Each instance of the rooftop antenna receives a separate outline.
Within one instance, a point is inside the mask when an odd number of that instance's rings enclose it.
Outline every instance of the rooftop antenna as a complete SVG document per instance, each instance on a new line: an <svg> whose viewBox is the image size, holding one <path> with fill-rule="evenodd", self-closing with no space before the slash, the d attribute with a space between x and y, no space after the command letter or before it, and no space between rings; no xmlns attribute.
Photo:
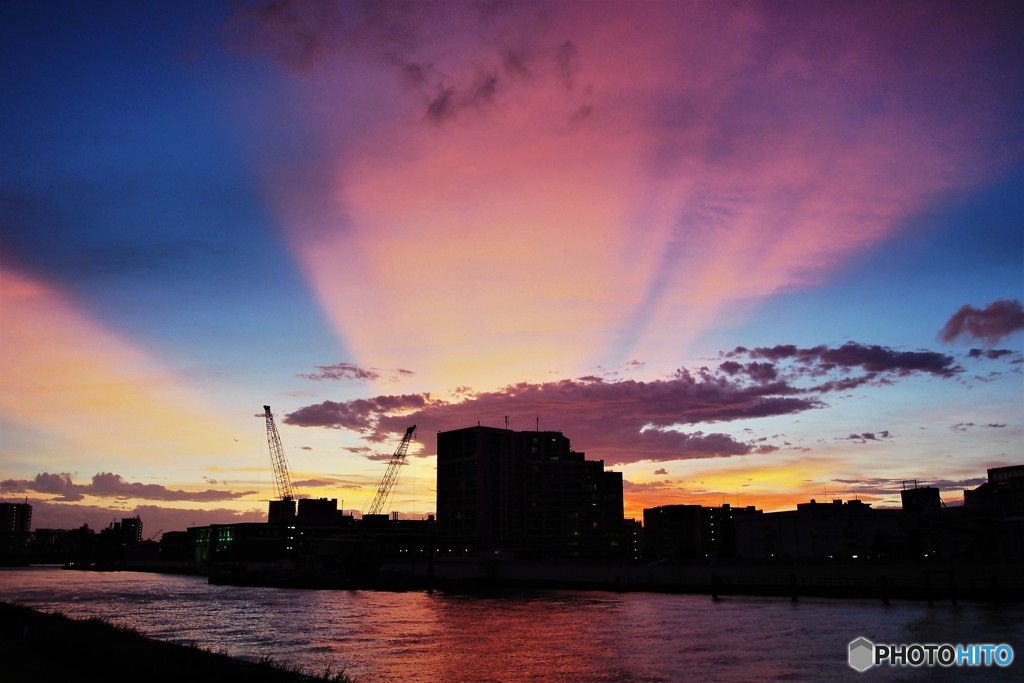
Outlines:
<svg viewBox="0 0 1024 683"><path fill-rule="evenodd" d="M509 428L509 417L506 415L504 419L505 421L505 429L508 430Z"/></svg>
<svg viewBox="0 0 1024 683"><path fill-rule="evenodd" d="M539 432L539 415L536 419L536 431Z"/></svg>

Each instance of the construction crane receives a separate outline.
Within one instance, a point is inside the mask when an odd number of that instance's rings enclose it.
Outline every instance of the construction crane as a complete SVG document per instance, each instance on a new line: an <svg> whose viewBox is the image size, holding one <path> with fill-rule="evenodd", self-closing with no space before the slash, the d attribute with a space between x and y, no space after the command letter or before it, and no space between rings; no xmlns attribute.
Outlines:
<svg viewBox="0 0 1024 683"><path fill-rule="evenodd" d="M295 498L294 489L291 479L287 462L279 434L274 421L270 406L264 405L268 442L274 471L276 488L278 495L282 500Z"/></svg>
<svg viewBox="0 0 1024 683"><path fill-rule="evenodd" d="M406 432L400 444L393 455L386 471L378 486L376 494L367 514L372 515L380 514L391 492L393 485L397 479L400 467L403 463L416 426L416 424L407 428Z"/></svg>

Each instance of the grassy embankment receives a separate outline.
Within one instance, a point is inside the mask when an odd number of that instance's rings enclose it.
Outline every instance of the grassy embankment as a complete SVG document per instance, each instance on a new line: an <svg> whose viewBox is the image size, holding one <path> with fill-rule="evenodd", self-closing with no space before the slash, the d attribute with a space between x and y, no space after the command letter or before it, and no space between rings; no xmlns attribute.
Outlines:
<svg viewBox="0 0 1024 683"><path fill-rule="evenodd" d="M267 658L253 663L192 646L180 645L151 639L131 629L115 626L97 619L77 620L58 614L40 612L21 606L0 601L0 678L6 682L90 680L117 681L199 681L214 680L286 683L326 681L344 683L351 680L342 672L324 671L318 675L278 665Z"/></svg>

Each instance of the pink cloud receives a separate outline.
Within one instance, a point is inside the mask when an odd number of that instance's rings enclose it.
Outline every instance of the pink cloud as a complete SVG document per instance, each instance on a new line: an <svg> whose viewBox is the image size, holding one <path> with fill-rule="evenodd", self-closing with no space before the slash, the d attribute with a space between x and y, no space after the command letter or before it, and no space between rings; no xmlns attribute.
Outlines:
<svg viewBox="0 0 1024 683"><path fill-rule="evenodd" d="M809 348L799 348L794 345L780 345L750 349L739 347L724 355L728 358L745 357L769 360L770 364L752 363L742 366L731 360L723 364L723 369L734 375L741 371L755 378L759 375L775 378L778 372L775 363L791 361L799 366L799 372L820 376L837 369L843 371L860 370L864 379L872 379L880 373L891 373L903 376L916 372L922 372L941 377L951 377L962 370L952 356L930 351L901 351L877 345L848 342L832 349L823 345Z"/></svg>
<svg viewBox="0 0 1024 683"><path fill-rule="evenodd" d="M328 426L334 428L346 428L361 432L368 432L374 428L375 424L373 419L375 415L423 409L434 403L429 394L419 395L379 396L369 399L358 399L345 402L325 401L319 404L303 407L287 415L283 422L297 426Z"/></svg>
<svg viewBox="0 0 1024 683"><path fill-rule="evenodd" d="M579 447L612 464L763 454L780 449L767 438L739 437L694 426L796 414L825 406L825 395L865 384L887 385L913 375L929 375L945 380L960 373L952 357L927 351L907 352L851 342L836 348L821 346L803 349L791 345L733 350L715 371L703 368L695 372L682 369L669 379L646 381L625 380L609 381L596 376L542 383L521 382L496 391L464 392L460 401L440 400L428 394L385 396L341 402L326 401L301 408L285 417L286 424L356 429L373 442L392 440L410 424L417 424L421 435L478 424L501 424L507 416L513 429L565 430ZM889 431L851 435L858 441L888 439ZM434 445L428 437L421 455L432 455ZM741 357L767 359L743 364L732 359Z"/></svg>
<svg viewBox="0 0 1024 683"><path fill-rule="evenodd" d="M385 441L404 431L409 424L418 424L418 435L480 423L491 425L500 423L509 415L513 429L529 429L539 421L541 429L567 430L579 447L596 450L593 456L614 463L739 455L775 450L770 446L744 442L722 433L684 432L676 428L680 425L801 412L817 405L813 399L771 396L772 388L746 388L704 377L701 381L685 374L672 380L648 382L624 381L609 383L599 380L568 380L539 384L520 383L498 391L477 393L457 403L431 399L429 395L362 399L341 403L327 401L299 409L286 417L284 422L300 426L357 427L372 441ZM423 454L433 454L434 444L427 438ZM555 416L559 424L546 423Z"/></svg>

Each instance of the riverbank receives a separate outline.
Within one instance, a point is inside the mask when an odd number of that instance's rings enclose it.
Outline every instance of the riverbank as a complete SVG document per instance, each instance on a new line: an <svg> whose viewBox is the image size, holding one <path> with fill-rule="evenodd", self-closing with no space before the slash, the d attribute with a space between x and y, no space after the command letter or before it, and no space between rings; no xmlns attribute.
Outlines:
<svg viewBox="0 0 1024 683"><path fill-rule="evenodd" d="M553 589L702 594L716 598L732 595L760 595L792 598L811 597L894 600L958 602L964 600L992 603L1024 602L1024 568L1020 564L959 562L902 563L894 562L832 563L792 562L707 565L671 563L649 565L556 561L521 561L500 557L467 556L432 559L428 561L384 562L374 571L358 575L271 564L230 566L208 574L211 584L326 589L487 591L509 589Z"/></svg>
<svg viewBox="0 0 1024 683"><path fill-rule="evenodd" d="M130 681L142 680L151 682L193 680L244 680L248 682L285 683L308 683L324 681L344 683L350 680L343 672L326 671L316 675L296 670L267 661L249 662L199 648L151 639L133 630L112 625L97 619L80 620L0 601L0 656L5 681L56 681L79 680Z"/></svg>
<svg viewBox="0 0 1024 683"><path fill-rule="evenodd" d="M902 563L894 562L832 563L792 562L707 565L664 563L646 566L560 562L529 563L525 562L455 558L426 564L385 567L381 573L399 583L404 577L411 586L426 584L434 588L482 587L595 589L599 590L702 594L716 598L728 595L751 595L869 599L955 602L965 600L995 603L1024 601L1024 567L1018 564L959 562Z"/></svg>

